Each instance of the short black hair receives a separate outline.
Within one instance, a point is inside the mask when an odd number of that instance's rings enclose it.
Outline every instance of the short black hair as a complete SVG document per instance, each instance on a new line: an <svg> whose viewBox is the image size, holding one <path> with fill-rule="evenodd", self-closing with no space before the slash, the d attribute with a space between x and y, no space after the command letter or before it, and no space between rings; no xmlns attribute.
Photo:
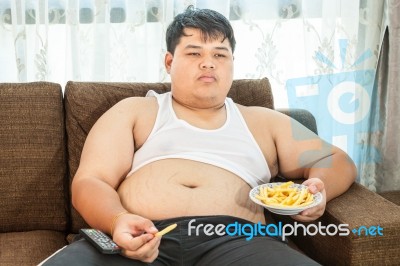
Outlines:
<svg viewBox="0 0 400 266"><path fill-rule="evenodd" d="M219 39L222 35L223 40L228 39L233 53L236 43L232 26L226 17L214 10L206 9L197 9L190 5L184 12L177 15L168 27L166 33L166 39L167 51L173 54L182 36L186 36L184 32L184 28L189 28L200 29L205 41L209 38L214 39Z"/></svg>

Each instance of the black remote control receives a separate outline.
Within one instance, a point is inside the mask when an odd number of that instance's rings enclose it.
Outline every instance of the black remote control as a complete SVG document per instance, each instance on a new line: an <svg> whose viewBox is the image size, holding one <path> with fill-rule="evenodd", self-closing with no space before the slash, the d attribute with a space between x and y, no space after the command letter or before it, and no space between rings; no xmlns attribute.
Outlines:
<svg viewBox="0 0 400 266"><path fill-rule="evenodd" d="M118 254L121 252L121 248L107 235L103 232L99 230L95 229L80 229L80 234L93 245L102 253L105 254Z"/></svg>

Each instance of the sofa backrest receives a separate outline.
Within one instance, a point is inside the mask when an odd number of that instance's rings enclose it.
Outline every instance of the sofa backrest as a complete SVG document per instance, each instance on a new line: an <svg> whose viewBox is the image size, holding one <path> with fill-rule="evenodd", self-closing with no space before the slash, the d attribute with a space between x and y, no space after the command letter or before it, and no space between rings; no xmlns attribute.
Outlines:
<svg viewBox="0 0 400 266"><path fill-rule="evenodd" d="M68 184L66 180L66 148L64 116L61 85L47 82L35 82L31 83L0 83L0 202L0 232L11 232L35 230L46 230L67 231L67 198Z"/></svg>
<svg viewBox="0 0 400 266"><path fill-rule="evenodd" d="M81 153L86 137L93 125L102 114L115 104L124 98L136 96L145 96L148 90L154 90L160 93L165 92L170 90L170 83L112 83L108 82L104 83L96 82L70 82L66 84L65 95L66 123L66 129L68 137L68 158L70 182L78 169ZM247 106L261 106L270 108L274 108L272 94L269 82L267 78L252 80L248 79L236 80L233 83L228 96L238 103ZM79 229L87 226L80 215L71 207L72 224L71 233L77 233Z"/></svg>

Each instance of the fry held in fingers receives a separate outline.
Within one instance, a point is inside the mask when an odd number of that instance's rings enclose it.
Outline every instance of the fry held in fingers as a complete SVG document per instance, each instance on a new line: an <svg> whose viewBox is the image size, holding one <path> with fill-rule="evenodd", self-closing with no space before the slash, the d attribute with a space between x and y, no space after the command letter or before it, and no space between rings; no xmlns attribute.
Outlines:
<svg viewBox="0 0 400 266"><path fill-rule="evenodd" d="M162 236L168 233L177 227L177 226L176 222L175 224L170 225L162 230L158 232L155 234L153 235L158 236Z"/></svg>

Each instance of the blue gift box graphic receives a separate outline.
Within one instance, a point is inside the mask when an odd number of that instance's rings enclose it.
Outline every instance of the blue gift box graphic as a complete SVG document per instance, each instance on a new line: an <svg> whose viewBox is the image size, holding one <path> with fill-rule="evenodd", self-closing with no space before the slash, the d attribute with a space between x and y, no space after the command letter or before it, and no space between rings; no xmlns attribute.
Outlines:
<svg viewBox="0 0 400 266"><path fill-rule="evenodd" d="M315 116L317 123L319 136L328 142L334 144L341 143L338 146L345 150L357 165L361 164L362 154L366 148L365 135L378 131L378 125L370 124L371 107L375 74L375 69L369 69L367 70L359 70L337 73L312 76L291 79L287 81L286 85L288 96L289 107L294 108L301 108L309 111ZM379 153L374 147L368 147L373 151L371 156L364 163L381 160Z"/></svg>

